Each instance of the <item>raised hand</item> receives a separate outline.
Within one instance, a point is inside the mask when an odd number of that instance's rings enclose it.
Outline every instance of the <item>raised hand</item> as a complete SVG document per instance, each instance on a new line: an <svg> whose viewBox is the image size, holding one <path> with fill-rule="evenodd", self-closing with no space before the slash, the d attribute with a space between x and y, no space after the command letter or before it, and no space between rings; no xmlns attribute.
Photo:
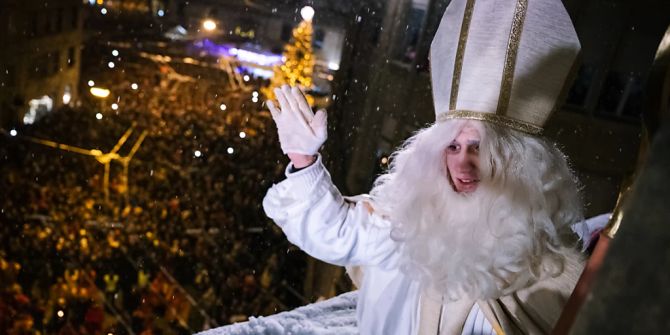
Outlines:
<svg viewBox="0 0 670 335"><path fill-rule="evenodd" d="M278 129L279 140L283 153L287 154L291 159L295 163L294 157L308 156L312 157L316 154L327 138L327 118L325 110L320 110L315 114L313 113L300 89L285 85L274 90L275 94L280 105L278 109L271 100L266 102Z"/></svg>

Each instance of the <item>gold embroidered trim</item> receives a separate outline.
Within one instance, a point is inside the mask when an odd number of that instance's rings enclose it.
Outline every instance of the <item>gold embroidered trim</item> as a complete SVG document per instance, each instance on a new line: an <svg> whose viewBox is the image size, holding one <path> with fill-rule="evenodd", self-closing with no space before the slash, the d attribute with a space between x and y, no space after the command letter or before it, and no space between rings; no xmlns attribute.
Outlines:
<svg viewBox="0 0 670 335"><path fill-rule="evenodd" d="M464 56L464 53L467 42L470 24L474 7L475 0L468 0L465 8L464 13L455 60L452 81L450 99L450 109L455 109L456 107L462 69L462 65Z"/></svg>
<svg viewBox="0 0 670 335"><path fill-rule="evenodd" d="M507 116L490 113L465 110L452 110L438 114L435 122L443 122L452 119L466 119L484 121L503 126L531 134L536 135L541 133L543 129L542 127L519 120L511 118Z"/></svg>
<svg viewBox="0 0 670 335"><path fill-rule="evenodd" d="M501 85L501 89L497 107L496 114L501 115L505 115L509 105L516 61L519 46L527 9L528 0L518 0L516 6L512 26L510 32L506 54Z"/></svg>

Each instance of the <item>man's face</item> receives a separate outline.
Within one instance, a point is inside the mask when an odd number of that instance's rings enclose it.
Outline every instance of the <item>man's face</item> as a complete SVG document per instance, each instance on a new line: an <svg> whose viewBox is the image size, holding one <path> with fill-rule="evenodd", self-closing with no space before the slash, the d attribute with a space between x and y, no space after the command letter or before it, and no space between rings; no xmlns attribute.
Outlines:
<svg viewBox="0 0 670 335"><path fill-rule="evenodd" d="M471 126L466 125L446 149L446 163L451 183L457 193L469 193L475 191L480 181L479 166L479 153L480 135L477 129Z"/></svg>

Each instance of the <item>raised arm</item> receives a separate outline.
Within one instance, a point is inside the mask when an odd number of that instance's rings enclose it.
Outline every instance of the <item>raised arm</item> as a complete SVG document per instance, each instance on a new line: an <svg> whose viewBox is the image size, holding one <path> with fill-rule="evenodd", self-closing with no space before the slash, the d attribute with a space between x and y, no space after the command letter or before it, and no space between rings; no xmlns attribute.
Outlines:
<svg viewBox="0 0 670 335"><path fill-rule="evenodd" d="M299 89L285 86L274 91L281 107L277 109L272 102L267 102L278 129L279 138L283 152L289 156L292 162L287 168L286 173L287 179L272 187L268 192L263 202L265 213L280 226L289 240L311 256L336 265L379 265L393 257L394 244L389 235L390 229L388 223L376 214L362 201L346 201L334 185L318 154L318 150L326 138L326 115L324 110L313 114Z"/></svg>

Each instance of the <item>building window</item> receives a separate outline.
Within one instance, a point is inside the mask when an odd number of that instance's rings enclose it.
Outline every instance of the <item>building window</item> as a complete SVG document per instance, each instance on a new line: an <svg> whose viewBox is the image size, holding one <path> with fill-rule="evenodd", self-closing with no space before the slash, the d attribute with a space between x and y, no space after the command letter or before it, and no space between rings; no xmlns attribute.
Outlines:
<svg viewBox="0 0 670 335"><path fill-rule="evenodd" d="M64 105L68 105L71 101L72 97L72 90L70 85L68 84L66 84L63 89L62 102Z"/></svg>
<svg viewBox="0 0 670 335"><path fill-rule="evenodd" d="M592 83L595 70L594 66L586 64L582 64L579 69L576 77L567 95L565 104L583 111L589 89Z"/></svg>
<svg viewBox="0 0 670 335"><path fill-rule="evenodd" d="M51 10L44 13L46 14L49 27L49 33L57 33L61 31L61 25L60 21L59 12L58 10Z"/></svg>
<svg viewBox="0 0 670 335"><path fill-rule="evenodd" d="M63 8L59 8L57 11L57 14L55 20L56 21L55 23L56 29L54 30L58 33L62 32L64 30L63 23L64 14L64 10Z"/></svg>
<svg viewBox="0 0 670 335"><path fill-rule="evenodd" d="M49 11L40 11L39 15L41 19L42 28L42 33L45 34L49 34L53 32L52 27L53 29L53 19L50 14L49 16Z"/></svg>
<svg viewBox="0 0 670 335"><path fill-rule="evenodd" d="M611 71L606 77L595 111L597 115L623 120L636 120L640 118L640 112L642 111L643 89L643 82L640 74L631 72Z"/></svg>
<svg viewBox="0 0 670 335"><path fill-rule="evenodd" d="M31 12L30 23L30 37L34 37L38 36L39 32L39 17L38 12Z"/></svg>
<svg viewBox="0 0 670 335"><path fill-rule="evenodd" d="M73 7L71 10L70 25L72 29L76 29L78 28L79 14L79 8L77 7Z"/></svg>
<svg viewBox="0 0 670 335"><path fill-rule="evenodd" d="M419 40L421 36L421 32L426 15L429 0L413 0L407 4L410 7L402 13L404 13L404 17L400 24L396 27L398 38L395 43L396 47L394 54L394 58L404 63L412 64L415 60L417 55L417 48Z"/></svg>
<svg viewBox="0 0 670 335"><path fill-rule="evenodd" d="M60 69L60 53L59 51L55 51L47 54L48 60L48 75L52 75L58 73Z"/></svg>
<svg viewBox="0 0 670 335"><path fill-rule="evenodd" d="M75 47L72 46L68 48L68 53L67 64L70 68L75 66L76 62L76 56Z"/></svg>

